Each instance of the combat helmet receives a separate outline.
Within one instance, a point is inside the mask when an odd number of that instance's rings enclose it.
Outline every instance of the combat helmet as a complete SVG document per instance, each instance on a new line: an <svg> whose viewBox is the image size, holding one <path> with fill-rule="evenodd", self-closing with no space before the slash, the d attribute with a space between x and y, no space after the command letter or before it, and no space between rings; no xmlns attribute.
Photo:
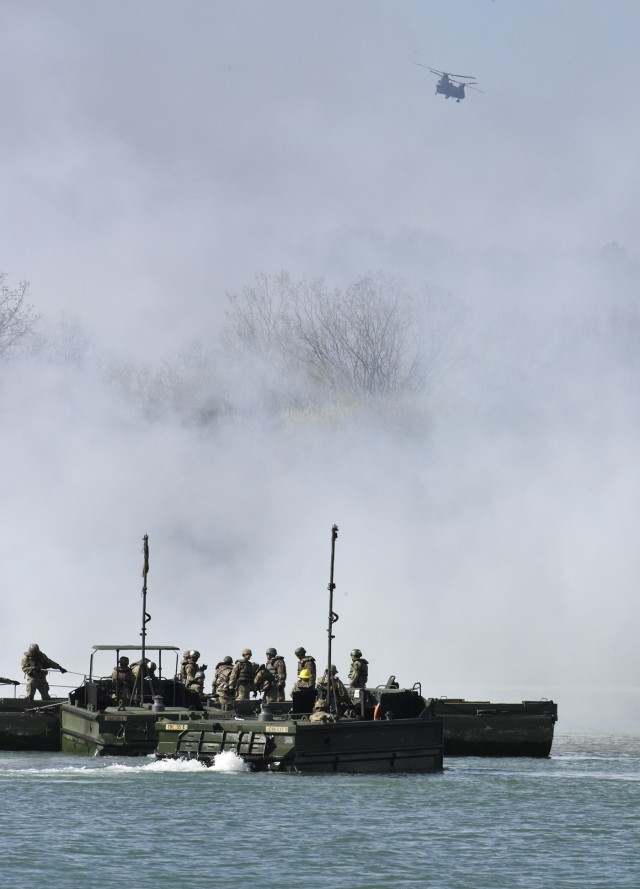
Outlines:
<svg viewBox="0 0 640 889"><path fill-rule="evenodd" d="M38 643L31 643L28 648L28 653L33 654L39 653L40 649Z"/></svg>
<svg viewBox="0 0 640 889"><path fill-rule="evenodd" d="M297 649L296 647L294 654L299 658L304 657L306 654L306 649L303 647L298 647Z"/></svg>
<svg viewBox="0 0 640 889"><path fill-rule="evenodd" d="M129 658L126 656L120 656L118 662L119 666L123 667L127 667L129 664Z"/></svg>
<svg viewBox="0 0 640 889"><path fill-rule="evenodd" d="M274 657L277 655L277 651L275 648L271 647L266 650L266 655L269 657Z"/></svg>
<svg viewBox="0 0 640 889"><path fill-rule="evenodd" d="M196 650L191 650L189 653L190 657L196 660L198 660L200 656L200 652Z"/></svg>
<svg viewBox="0 0 640 889"><path fill-rule="evenodd" d="M351 657L356 659L362 657L362 652L360 649L356 648L351 651Z"/></svg>
<svg viewBox="0 0 640 889"><path fill-rule="evenodd" d="M319 710L328 711L329 707L327 701L321 698L314 703L313 709L319 711Z"/></svg>
<svg viewBox="0 0 640 889"><path fill-rule="evenodd" d="M252 650L248 648L246 648L241 651L242 656L252 656Z"/></svg>
<svg viewBox="0 0 640 889"><path fill-rule="evenodd" d="M222 664L231 665L233 664L233 660L231 656L228 655L223 658Z"/></svg>

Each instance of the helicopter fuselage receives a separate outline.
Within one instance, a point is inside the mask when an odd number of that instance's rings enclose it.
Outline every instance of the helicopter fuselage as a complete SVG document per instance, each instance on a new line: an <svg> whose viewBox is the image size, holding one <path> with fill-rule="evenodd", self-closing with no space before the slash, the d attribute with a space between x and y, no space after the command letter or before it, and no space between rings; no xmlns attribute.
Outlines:
<svg viewBox="0 0 640 889"><path fill-rule="evenodd" d="M456 84L447 79L442 78L437 82L436 89L436 95L441 94L445 96L445 98L454 98L459 102L460 100L465 98L465 84Z"/></svg>

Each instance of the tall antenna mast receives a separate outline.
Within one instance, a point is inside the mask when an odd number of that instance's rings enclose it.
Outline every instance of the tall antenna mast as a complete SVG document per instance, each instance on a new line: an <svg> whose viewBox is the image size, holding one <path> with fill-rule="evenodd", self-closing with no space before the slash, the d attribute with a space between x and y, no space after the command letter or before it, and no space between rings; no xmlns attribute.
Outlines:
<svg viewBox="0 0 640 889"><path fill-rule="evenodd" d="M327 675L329 699L330 707L332 698L334 707L335 707L335 696L333 676L331 671L332 659L332 640L335 638L332 632L333 624L339 619L339 615L333 611L333 595L336 586L334 582L335 544L338 534L338 526L334 524L331 530L331 549L330 578L328 586L329 594L328 637L328 650Z"/></svg>
<svg viewBox="0 0 640 889"><path fill-rule="evenodd" d="M149 570L149 549L148 536L146 533L143 538L143 564L142 575L143 579L142 596L143 601L142 610L142 629L141 633L142 641L142 647L140 667L139 671L140 685L140 702L144 703L144 682L146 675L146 625L151 619L151 615L146 611L147 587L147 577Z"/></svg>

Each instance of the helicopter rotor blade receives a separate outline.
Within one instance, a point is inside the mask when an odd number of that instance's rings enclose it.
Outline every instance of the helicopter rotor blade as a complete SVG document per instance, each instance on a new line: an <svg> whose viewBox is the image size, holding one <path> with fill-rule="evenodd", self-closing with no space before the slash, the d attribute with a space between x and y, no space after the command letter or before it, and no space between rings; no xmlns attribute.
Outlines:
<svg viewBox="0 0 640 889"><path fill-rule="evenodd" d="M484 93L484 91L471 84L466 84L467 87L476 91L481 92L479 93Z"/></svg>
<svg viewBox="0 0 640 889"><path fill-rule="evenodd" d="M441 75L445 73L443 72L432 68L423 64L415 62L414 64L425 68L433 73Z"/></svg>
<svg viewBox="0 0 640 889"><path fill-rule="evenodd" d="M460 75L442 71L420 63L414 62L418 66L423 67L435 74L441 76L445 76L449 78L450 82L460 85L470 85L477 82L475 76L471 75Z"/></svg>

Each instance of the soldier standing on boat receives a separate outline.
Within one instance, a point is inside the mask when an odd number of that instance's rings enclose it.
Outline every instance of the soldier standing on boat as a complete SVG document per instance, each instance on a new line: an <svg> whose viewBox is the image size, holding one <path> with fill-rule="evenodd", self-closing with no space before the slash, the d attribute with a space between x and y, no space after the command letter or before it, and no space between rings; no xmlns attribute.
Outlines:
<svg viewBox="0 0 640 889"><path fill-rule="evenodd" d="M135 681L134 673L129 664L129 658L126 656L119 657L117 667L113 669L111 677L116 684L114 691L114 696L118 701L129 700L132 694Z"/></svg>
<svg viewBox="0 0 640 889"><path fill-rule="evenodd" d="M286 666L283 655L277 655L277 650L272 647L266 650L266 667L274 677L275 695L271 700L280 702L285 700L285 689L287 674Z"/></svg>
<svg viewBox="0 0 640 889"><path fill-rule="evenodd" d="M233 666L233 661L231 656L225 656L222 661L216 665L214 678L212 684L212 694L218 698L218 702L223 706L233 701L234 697L233 691L229 687L230 678Z"/></svg>
<svg viewBox="0 0 640 889"><path fill-rule="evenodd" d="M49 687L46 677L48 669L57 669L63 674L68 672L56 662L47 657L40 649L38 643L32 643L24 654L21 663L21 667L26 677L26 692L25 696L27 700L34 700L35 692L39 692L43 700L50 700Z"/></svg>
<svg viewBox="0 0 640 889"><path fill-rule="evenodd" d="M207 664L199 665L198 660L200 656L200 652L196 650L191 650L184 666L184 678L183 680L188 687L193 683L198 672L202 672L204 674L207 668Z"/></svg>
<svg viewBox="0 0 640 889"><path fill-rule="evenodd" d="M300 675L301 670L306 669L310 672L315 685L316 677L316 662L314 658L306 653L306 649L303 647L299 647L294 652L298 660L297 674Z"/></svg>
<svg viewBox="0 0 640 889"><path fill-rule="evenodd" d="M187 666L189 662L191 654L191 649L183 651L181 663L180 668L180 680L186 684L187 680Z"/></svg>
<svg viewBox="0 0 640 889"><path fill-rule="evenodd" d="M195 692L199 695L203 695L204 691L204 685L205 675L203 671L199 669L195 674L193 679L188 682L187 686L187 690Z"/></svg>
<svg viewBox="0 0 640 889"><path fill-rule="evenodd" d="M258 670L258 665L250 660L252 653L251 649L245 648L242 652L242 658L236 661L232 669L229 681L229 688L234 694L236 700L243 700L249 698L252 691L257 693L254 683L255 676Z"/></svg>
<svg viewBox="0 0 640 889"><path fill-rule="evenodd" d="M365 688L368 680L368 661L362 657L362 653L360 649L353 649L351 652L351 658L352 662L348 677L349 679L351 688Z"/></svg>
<svg viewBox="0 0 640 889"><path fill-rule="evenodd" d="M276 680L274 675L265 664L259 666L254 679L255 690L262 693L262 700L269 703L276 702L278 693Z"/></svg>
<svg viewBox="0 0 640 889"><path fill-rule="evenodd" d="M345 709L351 708L353 703L344 685L337 675L337 669L335 665L331 665L331 683L329 680L329 675L327 669L318 683L318 693L321 699L324 699L334 704L336 712L341 712Z"/></svg>

